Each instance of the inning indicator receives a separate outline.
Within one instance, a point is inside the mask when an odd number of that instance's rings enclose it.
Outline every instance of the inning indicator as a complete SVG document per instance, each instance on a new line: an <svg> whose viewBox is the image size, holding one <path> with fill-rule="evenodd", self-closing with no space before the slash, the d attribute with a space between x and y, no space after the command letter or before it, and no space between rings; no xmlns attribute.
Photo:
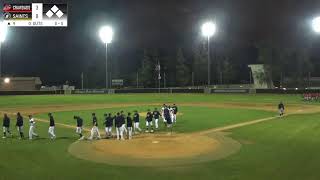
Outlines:
<svg viewBox="0 0 320 180"><path fill-rule="evenodd" d="M67 27L67 23L68 17L67 19L68 11L67 4L53 4L35 3L30 4L4 4L3 9L3 17L4 21L8 26L27 27Z"/></svg>

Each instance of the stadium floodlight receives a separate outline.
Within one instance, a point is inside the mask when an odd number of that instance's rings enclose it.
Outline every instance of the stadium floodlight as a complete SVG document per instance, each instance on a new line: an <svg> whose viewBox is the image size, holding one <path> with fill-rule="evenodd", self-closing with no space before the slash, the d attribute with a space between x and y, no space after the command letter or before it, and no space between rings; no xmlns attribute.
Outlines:
<svg viewBox="0 0 320 180"><path fill-rule="evenodd" d="M201 28L203 36L207 37L208 41L208 86L212 85L211 84L211 70L210 49L210 38L215 35L216 31L216 24L210 21L205 23L204 23Z"/></svg>
<svg viewBox="0 0 320 180"><path fill-rule="evenodd" d="M315 18L312 20L312 27L315 32L319 34L320 34L320 16Z"/></svg>
<svg viewBox="0 0 320 180"><path fill-rule="evenodd" d="M108 43L109 45L112 41L113 37L113 31L111 27L109 26L104 26L100 29L99 34L100 38L103 43L105 44L106 52L106 89L110 88L109 87L108 70Z"/></svg>
<svg viewBox="0 0 320 180"><path fill-rule="evenodd" d="M10 82L10 78L4 78L4 82L5 84L9 84Z"/></svg>
<svg viewBox="0 0 320 180"><path fill-rule="evenodd" d="M203 24L202 27L202 32L203 36L211 38L209 37L211 37L215 35L216 31L216 24L212 22L207 22Z"/></svg>
<svg viewBox="0 0 320 180"><path fill-rule="evenodd" d="M111 27L109 26L104 26L100 29L99 34L100 38L103 43L108 44L112 42L113 36L113 31Z"/></svg>

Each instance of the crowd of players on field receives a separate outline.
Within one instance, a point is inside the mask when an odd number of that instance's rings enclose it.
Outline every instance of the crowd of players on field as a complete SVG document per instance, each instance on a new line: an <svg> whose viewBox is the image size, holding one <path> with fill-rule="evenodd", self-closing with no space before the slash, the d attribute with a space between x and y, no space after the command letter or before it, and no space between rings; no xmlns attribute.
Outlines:
<svg viewBox="0 0 320 180"><path fill-rule="evenodd" d="M132 139L133 134L138 134L142 132L142 130L140 127L140 116L138 111L134 111L132 116L131 112L128 112L126 116L122 110L114 115L110 113L104 114L104 122L105 128L106 138L111 138L115 137L119 140L124 140L126 136L128 139ZM172 124L176 122L177 118L178 108L175 104L171 107L164 104L160 113L156 107L152 113L149 109L146 115L145 121L146 123L146 133L153 133L154 131L159 129L159 123L160 117L165 125L172 133ZM101 139L101 137L98 126L98 120L95 113L92 113L92 127L90 135L87 140ZM49 127L48 132L50 139L54 140L56 138L55 131L55 121L52 113L48 113L49 121ZM3 123L3 138L7 138L8 135L12 136L10 129L10 119L7 114L4 114ZM76 133L79 134L81 140L85 139L85 137L82 132L83 132L83 128L84 120L79 116L73 116L76 121ZM20 136L19 139L24 139L24 134L23 130L24 122L23 117L18 111L17 116L16 126ZM35 119L29 114L29 138L31 141L35 137L39 137L37 133L35 133ZM115 126L116 133L114 134L112 130Z"/></svg>

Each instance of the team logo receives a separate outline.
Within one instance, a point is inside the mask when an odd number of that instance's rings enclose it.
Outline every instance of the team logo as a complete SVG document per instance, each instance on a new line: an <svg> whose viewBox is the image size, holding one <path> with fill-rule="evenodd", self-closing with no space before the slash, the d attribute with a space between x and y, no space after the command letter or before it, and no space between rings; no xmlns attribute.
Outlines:
<svg viewBox="0 0 320 180"><path fill-rule="evenodd" d="M4 19L6 20L11 18L11 14L9 13L4 13Z"/></svg>
<svg viewBox="0 0 320 180"><path fill-rule="evenodd" d="M3 11L10 11L12 7L10 4L5 4L3 8Z"/></svg>
<svg viewBox="0 0 320 180"><path fill-rule="evenodd" d="M53 18L51 17L55 15L59 18L60 18L65 14L55 5L46 13L46 16L49 18Z"/></svg>

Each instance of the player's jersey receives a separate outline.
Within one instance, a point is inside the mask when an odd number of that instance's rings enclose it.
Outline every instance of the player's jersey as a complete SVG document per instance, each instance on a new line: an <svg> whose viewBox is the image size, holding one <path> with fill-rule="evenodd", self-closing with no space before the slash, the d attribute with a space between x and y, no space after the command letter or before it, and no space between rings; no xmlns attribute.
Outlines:
<svg viewBox="0 0 320 180"><path fill-rule="evenodd" d="M51 127L55 126L55 122L53 116L50 116L50 121L49 126Z"/></svg>
<svg viewBox="0 0 320 180"><path fill-rule="evenodd" d="M23 126L23 117L22 116L18 116L17 119L16 126L20 127Z"/></svg>
<svg viewBox="0 0 320 180"><path fill-rule="evenodd" d="M177 114L178 110L178 107L177 106L173 106L172 108L173 110L173 114Z"/></svg>
<svg viewBox="0 0 320 180"><path fill-rule="evenodd" d="M93 121L93 126L98 126L98 121L96 117L97 116L93 116L92 123Z"/></svg>
<svg viewBox="0 0 320 180"><path fill-rule="evenodd" d="M113 125L113 117L109 116L106 118L106 124L105 122L106 127L112 127Z"/></svg>
<svg viewBox="0 0 320 180"><path fill-rule="evenodd" d="M115 124L117 128L120 128L122 125L122 117L120 116L116 116L115 119Z"/></svg>
<svg viewBox="0 0 320 180"><path fill-rule="evenodd" d="M133 126L132 119L129 115L127 118L127 127L132 127Z"/></svg>
<svg viewBox="0 0 320 180"><path fill-rule="evenodd" d="M10 125L10 118L6 116L5 118L4 116L3 123L4 128L5 127L9 127Z"/></svg>
<svg viewBox="0 0 320 180"><path fill-rule="evenodd" d="M159 111L153 111L153 115L154 119L159 119L160 115Z"/></svg>
<svg viewBox="0 0 320 180"><path fill-rule="evenodd" d="M153 117L151 112L148 112L146 116L146 121L151 122Z"/></svg>
<svg viewBox="0 0 320 180"><path fill-rule="evenodd" d="M284 105L285 104L281 103L278 105L278 109L284 109Z"/></svg>
<svg viewBox="0 0 320 180"><path fill-rule="evenodd" d="M136 121L136 123L140 121L139 118L139 114L138 113L134 113L133 119L135 123Z"/></svg>
<svg viewBox="0 0 320 180"><path fill-rule="evenodd" d="M34 117L33 119L32 117L29 121L30 127L34 127L35 125Z"/></svg>
<svg viewBox="0 0 320 180"><path fill-rule="evenodd" d="M77 127L82 127L83 125L83 118L82 120L79 116L76 120L77 120Z"/></svg>

